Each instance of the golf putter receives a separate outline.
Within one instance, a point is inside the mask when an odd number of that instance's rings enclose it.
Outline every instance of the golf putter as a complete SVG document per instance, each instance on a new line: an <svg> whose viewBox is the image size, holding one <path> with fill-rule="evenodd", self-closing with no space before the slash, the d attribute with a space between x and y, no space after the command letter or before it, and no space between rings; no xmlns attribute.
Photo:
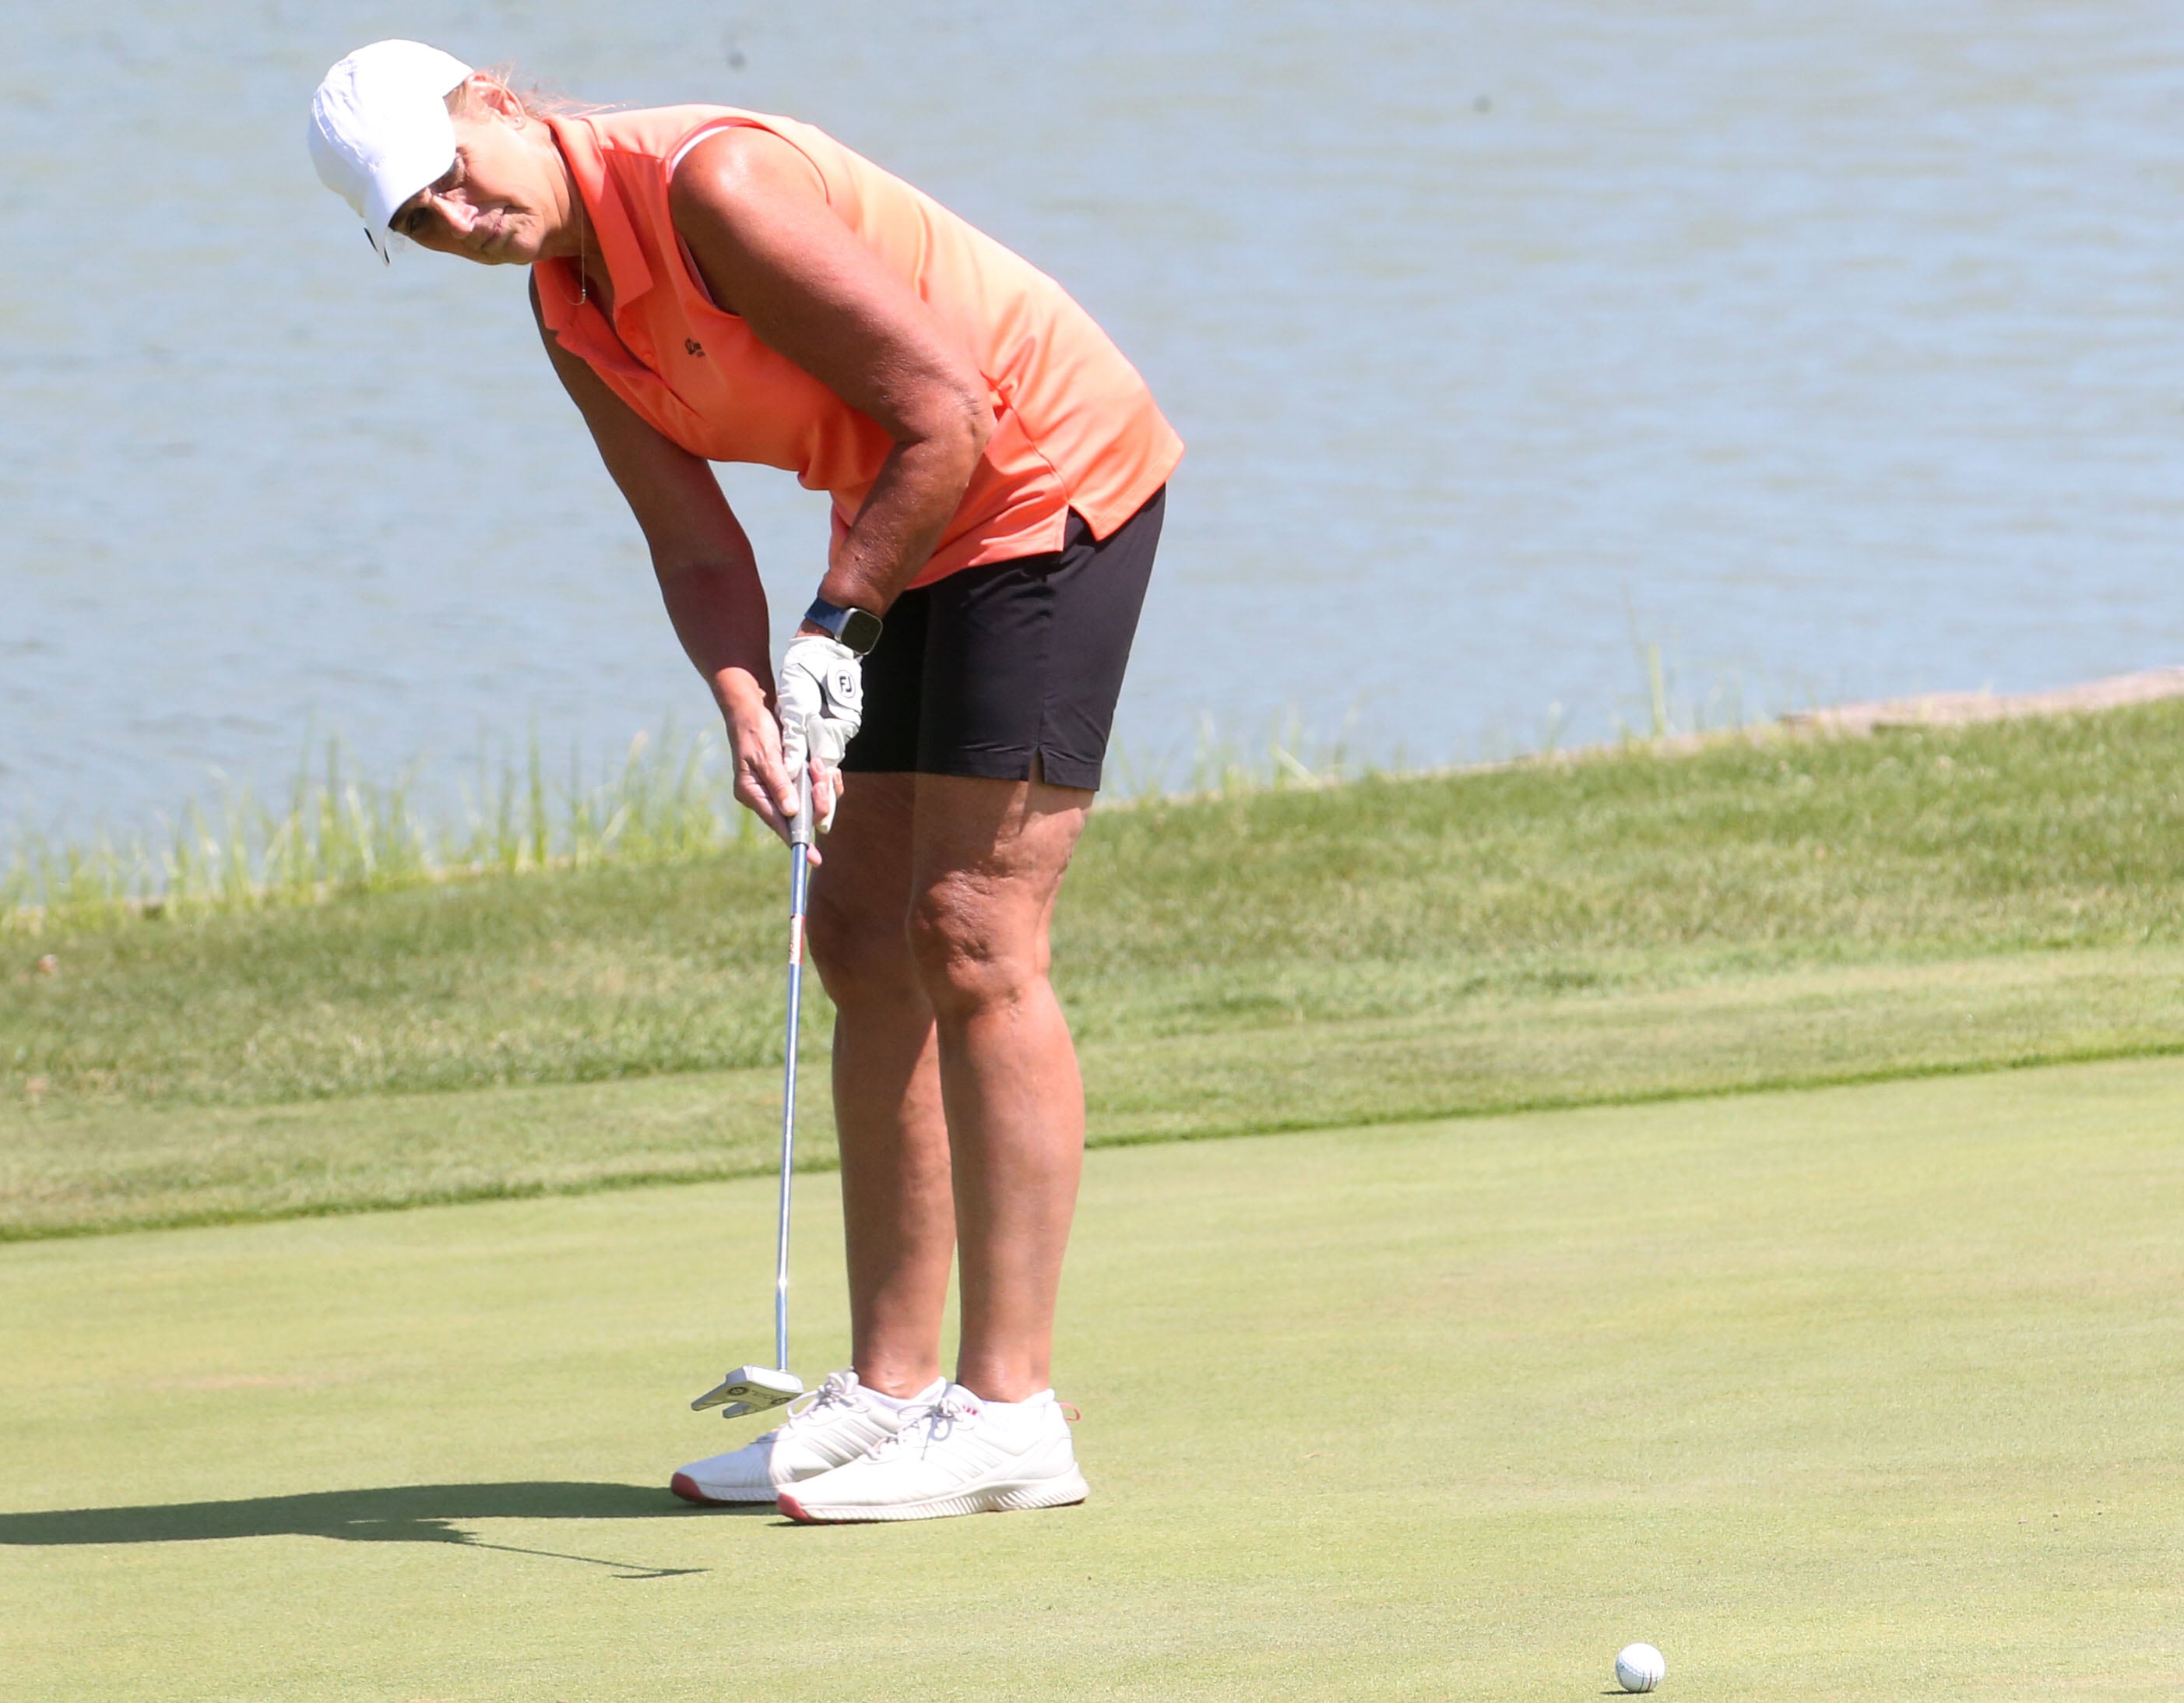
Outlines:
<svg viewBox="0 0 2184 1703"><path fill-rule="evenodd" d="M722 1382L690 1404L694 1411L721 1406L724 1419L765 1410L788 1402L805 1392L802 1382L788 1370L787 1304L800 1013L810 850L814 833L814 809L808 762L798 776L798 812L791 825L790 946L788 963L786 1046L779 1189L777 1278L775 1291L776 1366L746 1365L729 1372Z"/></svg>

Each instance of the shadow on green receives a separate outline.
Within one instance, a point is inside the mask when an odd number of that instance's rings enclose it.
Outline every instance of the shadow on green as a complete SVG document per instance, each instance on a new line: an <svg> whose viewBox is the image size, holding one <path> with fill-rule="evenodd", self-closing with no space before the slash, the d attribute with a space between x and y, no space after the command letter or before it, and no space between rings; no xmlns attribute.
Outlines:
<svg viewBox="0 0 2184 1703"><path fill-rule="evenodd" d="M625 1578L668 1577L710 1571L705 1568L662 1568L575 1554L489 1543L459 1528L456 1522L493 1519L555 1520L627 1520L694 1517L698 1510L670 1502L658 1488L606 1482L517 1482L494 1483L399 1486L207 1502L0 1513L0 1546L34 1547L203 1541L259 1537L308 1536L348 1541L436 1543L561 1559L609 1568ZM716 1514L773 1515L771 1505L710 1510Z"/></svg>

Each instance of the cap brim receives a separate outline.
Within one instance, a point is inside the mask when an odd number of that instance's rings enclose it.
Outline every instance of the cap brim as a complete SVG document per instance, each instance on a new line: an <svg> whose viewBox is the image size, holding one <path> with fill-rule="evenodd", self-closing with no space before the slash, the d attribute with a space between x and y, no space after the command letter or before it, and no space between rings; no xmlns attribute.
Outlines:
<svg viewBox="0 0 2184 1703"><path fill-rule="evenodd" d="M466 66L438 50L409 41L390 40L360 48L331 69L313 98L310 147L319 176L361 215L371 248L386 265L402 240L390 227L398 209L444 176L457 157L454 126L446 99L471 73Z"/></svg>
<svg viewBox="0 0 2184 1703"><path fill-rule="evenodd" d="M393 242L401 240L389 227L396 211L446 174L456 159L456 143L452 120L437 99L420 114L412 130L371 167L365 187L362 212L366 228L383 260L388 258Z"/></svg>

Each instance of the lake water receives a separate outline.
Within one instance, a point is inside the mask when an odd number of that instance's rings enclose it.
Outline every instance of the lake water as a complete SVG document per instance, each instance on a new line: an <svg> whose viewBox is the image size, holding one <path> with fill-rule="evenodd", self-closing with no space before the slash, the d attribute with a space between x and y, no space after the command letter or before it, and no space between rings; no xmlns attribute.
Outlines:
<svg viewBox="0 0 2184 1703"><path fill-rule="evenodd" d="M805 117L923 186L1065 281L1139 365L1190 445L1119 725L1140 768L1187 759L1202 717L1250 747L1288 714L1365 757L1428 762L1644 721L1637 640L1660 644L1680 698L1712 716L1946 685L2031 688L2184 659L2184 9L2166 0L1833 0L1636 4L1629 0L1398 0L1376 5L820 0L796 8L525 0L420 8L324 0L12 5L0 70L0 204L18 260L0 276L0 829L139 828L220 773L276 783L315 725L382 773L422 757L457 775L483 738L604 753L669 713L698 723L707 703L668 632L635 532L535 344L521 276L411 251L385 273L305 156L304 103L325 65L363 40L410 31L602 102L722 101ZM822 561L825 505L776 472L729 468L723 480L758 543L779 627L806 599Z"/></svg>

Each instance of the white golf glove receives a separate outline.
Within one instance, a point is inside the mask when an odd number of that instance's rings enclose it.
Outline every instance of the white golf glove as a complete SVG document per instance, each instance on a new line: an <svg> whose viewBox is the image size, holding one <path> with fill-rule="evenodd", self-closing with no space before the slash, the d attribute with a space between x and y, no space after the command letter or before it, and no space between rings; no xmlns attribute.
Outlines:
<svg viewBox="0 0 2184 1703"><path fill-rule="evenodd" d="M777 674L777 708L783 728L783 760L792 783L806 761L816 761L828 778L827 809L816 826L822 833L831 827L838 791L838 768L843 753L861 723L861 668L859 656L835 639L822 634L800 634L791 639L784 652Z"/></svg>

